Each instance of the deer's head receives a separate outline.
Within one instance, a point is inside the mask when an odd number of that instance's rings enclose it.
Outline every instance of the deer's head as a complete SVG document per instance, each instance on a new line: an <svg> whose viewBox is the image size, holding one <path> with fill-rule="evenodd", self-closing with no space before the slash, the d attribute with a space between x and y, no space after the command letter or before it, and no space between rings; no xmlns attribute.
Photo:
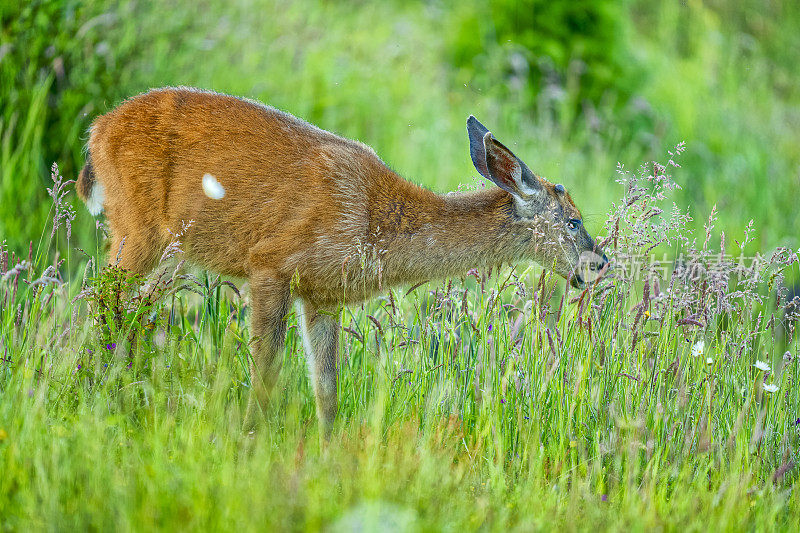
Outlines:
<svg viewBox="0 0 800 533"><path fill-rule="evenodd" d="M582 215L563 185L555 185L536 175L504 145L498 141L474 116L470 116L467 122L471 156L473 163L480 174L508 192L513 200L509 223L514 225L514 234L518 236L522 255L534 260L569 280L574 287L583 288L587 282L595 281L605 270L608 260L584 227Z"/></svg>

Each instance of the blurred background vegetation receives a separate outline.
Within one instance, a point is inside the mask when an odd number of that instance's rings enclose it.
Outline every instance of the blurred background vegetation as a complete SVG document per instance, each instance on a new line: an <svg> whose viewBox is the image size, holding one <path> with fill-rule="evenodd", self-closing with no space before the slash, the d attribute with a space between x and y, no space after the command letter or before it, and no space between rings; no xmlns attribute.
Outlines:
<svg viewBox="0 0 800 533"><path fill-rule="evenodd" d="M617 161L632 167L661 156L681 140L689 147L674 178L684 187L674 198L679 206L689 206L698 229L715 203L721 216L716 230L724 230L728 240L739 239L751 218L758 232L750 253L784 245L799 248L800 220L796 207L800 172L800 8L795 0L687 1L601 0L576 2L541 0L437 1L417 2L212 0L189 2L55 0L0 3L0 206L0 239L20 254L43 235L51 203L46 199L50 165L56 161L67 179L74 179L83 162L87 129L92 119L131 95L162 85L190 85L258 99L340 134L367 143L400 174L441 192L474 182L465 133L465 117L473 113L538 173L567 185L594 231L600 231L606 211L623 190L615 181ZM94 222L80 206L71 244L94 249Z"/></svg>

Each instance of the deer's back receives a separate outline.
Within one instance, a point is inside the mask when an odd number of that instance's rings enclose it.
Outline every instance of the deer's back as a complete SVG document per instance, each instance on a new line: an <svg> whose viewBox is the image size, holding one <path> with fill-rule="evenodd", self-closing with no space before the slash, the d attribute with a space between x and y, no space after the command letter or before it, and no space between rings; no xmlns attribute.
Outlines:
<svg viewBox="0 0 800 533"><path fill-rule="evenodd" d="M398 186L398 179L367 146L328 133L283 112L256 103L229 96L186 89L161 89L130 99L111 112L97 119L91 129L89 148L94 173L104 189L106 215L114 233L134 236L149 231L162 248L183 222L193 221L183 243L187 253L203 266L226 274L245 276L255 269L272 269L283 276L300 266L327 271L344 257L354 242L369 232L369 202L376 193ZM226 190L222 199L209 199L202 190L203 175L211 173Z"/></svg>

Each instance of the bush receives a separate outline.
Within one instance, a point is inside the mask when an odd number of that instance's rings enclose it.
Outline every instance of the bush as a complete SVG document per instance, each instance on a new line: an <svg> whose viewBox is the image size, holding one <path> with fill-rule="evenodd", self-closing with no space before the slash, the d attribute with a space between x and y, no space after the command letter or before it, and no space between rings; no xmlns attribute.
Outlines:
<svg viewBox="0 0 800 533"><path fill-rule="evenodd" d="M0 120L2 187L0 202L7 210L0 219L0 233L12 249L27 247L28 240L42 227L47 215L44 191L50 165L56 161L65 177L73 180L82 165L87 129L94 117L106 111L124 98L151 86L150 73L141 59L149 57L149 49L166 41L180 43L176 38L189 24L191 14L187 9L173 13L165 19L158 6L130 1L116 2L77 0L36 1L28 2L4 2L0 7L0 24L3 44L0 50L0 99L3 103ZM78 234L88 236L91 232L87 228Z"/></svg>
<svg viewBox="0 0 800 533"><path fill-rule="evenodd" d="M464 13L458 20L450 45L450 54L455 65L466 72L474 84L494 86L501 80L512 90L523 89L524 96L538 106L542 105L558 113L569 123L587 102L597 105L603 101L625 103L637 87L641 72L631 52L625 4L609 0L596 0L592 2L551 2L547 0L493 0L484 8L477 8Z"/></svg>
<svg viewBox="0 0 800 533"><path fill-rule="evenodd" d="M3 176L3 185L0 200L11 212L0 218L0 232L13 248L20 247L41 227L46 215L44 186L50 164L57 160L65 176L74 177L81 162L82 137L91 117L95 112L94 103L115 99L121 88L115 66L124 62L126 50L113 40L115 32L103 32L119 17L113 11L106 11L97 3L71 0L4 3L0 11L3 47L0 51L0 101L4 102L0 122L3 144L0 166Z"/></svg>

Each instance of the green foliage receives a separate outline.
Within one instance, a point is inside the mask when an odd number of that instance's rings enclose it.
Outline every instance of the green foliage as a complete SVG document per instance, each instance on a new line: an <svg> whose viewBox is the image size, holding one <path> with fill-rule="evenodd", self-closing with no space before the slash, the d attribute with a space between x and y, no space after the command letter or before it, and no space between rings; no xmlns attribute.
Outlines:
<svg viewBox="0 0 800 533"><path fill-rule="evenodd" d="M327 448L321 448L297 318L291 313L277 396L258 433L241 431L249 387L247 317L250 305L230 282L184 274L162 263L148 283L112 265L94 276L91 267L48 263L46 249L19 263L0 247L0 529L164 529L197 530L404 528L408 530L581 528L584 520L607 529L798 529L800 502L796 496L800 442L800 367L797 319L776 305L783 275L798 268L799 256L790 249L749 270L728 262L708 240L696 247L687 238L684 218L659 216L658 210L669 205L676 151L665 166L649 163L638 172L619 171L621 199L609 212L604 237L617 256L638 255L667 238L687 259L660 273L656 263L620 266L590 289L578 291L531 266L471 272L465 278L392 291L362 306L340 310L339 419ZM177 237L162 260L178 258Z"/></svg>
<svg viewBox="0 0 800 533"><path fill-rule="evenodd" d="M107 2L92 0L36 0L19 2L3 2L0 6L0 103L0 137L3 146L0 155L1 201L4 213L0 217L0 235L15 247L23 246L42 225L47 216L43 185L47 178L47 169L56 161L65 175L74 179L82 166L86 132L92 119L137 90L137 81L147 77L141 64L141 57L171 33L187 28L188 13L159 20L158 25L131 23L137 20L155 21L159 8L154 4L129 1ZM80 234L81 244L86 244L89 224L83 221Z"/></svg>
<svg viewBox="0 0 800 533"><path fill-rule="evenodd" d="M129 345L133 346L146 328L152 324L148 320L155 310L160 291L155 283L149 290L140 289L144 281L141 277L130 274L118 266L111 264L101 269L97 278L92 279L90 287L83 296L91 311L90 315L97 327L99 344L109 346L125 339Z"/></svg>
<svg viewBox="0 0 800 533"><path fill-rule="evenodd" d="M88 118L95 107L84 107L89 102L98 102L108 97L107 88L112 87L113 71L103 76L106 64L101 56L93 53L100 41L84 28L85 19L92 19L92 11L85 2L63 1L4 2L0 10L2 45L0 52L0 99L3 103L0 130L3 139L2 168L2 201L4 213L0 220L0 234L18 245L30 238L35 229L40 228L46 215L42 210L46 172L52 162L59 161L70 176L75 172L74 156L80 153L82 134L88 124Z"/></svg>
<svg viewBox="0 0 800 533"><path fill-rule="evenodd" d="M793 147L798 140L793 132L800 101L800 92L786 89L787 84L797 88L800 80L797 69L786 69L783 65L797 61L798 47L787 47L779 52L774 49L776 42L788 44L797 38L794 32L786 31L800 16L795 2L776 2L754 14L754 5L748 2L730 4L690 2L685 5L641 2L634 11L638 26L649 29L650 40L641 40L640 52L652 66L649 83L643 94L652 104L659 121L669 125L670 136L679 135L691 145L685 163L699 170L682 185L685 190L679 201L693 204L703 213L716 204L726 223L724 231L731 236L731 221L738 220L738 227L743 227L750 218L762 228L750 253L780 244L797 248L800 244L800 214L791 207L797 186L800 155ZM754 39L752 23L761 30L764 39ZM775 28L784 24L784 35L778 37Z"/></svg>
<svg viewBox="0 0 800 533"><path fill-rule="evenodd" d="M342 312L339 426L327 451L319 450L314 407L295 317L291 321L280 386L283 396L255 436L240 434L248 382L248 302L221 279L174 273L143 291L140 280L112 266L79 280L84 264L73 247L98 250L95 222L79 207L70 241L47 221L67 207L48 203L45 184L63 201L64 181L48 182L50 164L57 161L67 179L76 177L89 121L126 97L154 86L187 84L252 97L372 146L399 173L443 192L473 182L463 120L473 112L538 173L567 185L595 234L619 189L613 178L617 161L648 161L679 141L688 141L673 199L695 217L668 254L688 253L695 242L694 266L709 271L740 253L768 252L777 245L800 246L800 217L795 200L800 163L798 37L800 11L792 0L729 2L462 2L452 9L438 2L119 2L60 0L0 3L0 417L0 529L102 528L283 529L354 528L356 523L407 524L418 530L600 527L629 528L798 529L799 368L795 321L781 312L782 278L798 277L797 263L778 266L752 287L733 275L722 292L712 284L689 286L682 295L623 279L591 296L568 293L548 278L514 270L422 287ZM622 223L621 246L634 247L632 227L653 213L648 207L612 212ZM718 212L706 236L703 226L714 203ZM646 235L673 235L662 225ZM723 230L725 251L712 249ZM93 264L107 260L95 251Z"/></svg>
<svg viewBox="0 0 800 533"><path fill-rule="evenodd" d="M597 0L590 2L553 2L545 0L495 0L475 5L469 10L463 10L450 37L450 53L456 66L464 70L471 82L485 88L500 84L523 90L531 107L539 106L562 115L564 122L571 125L575 116L587 102L596 106L609 101L622 105L639 89L642 73L633 51L625 3L611 0Z"/></svg>
<svg viewBox="0 0 800 533"><path fill-rule="evenodd" d="M194 4L60 0L3 4L0 70L0 202L0 234L13 250L25 250L47 218L43 188L51 162L57 162L67 178L73 178L83 162L82 152L90 120L128 96L155 86L187 84L252 97L372 146L398 173L443 192L472 181L474 175L465 146L464 117L474 113L535 170L555 181L566 183L584 213L600 212L614 199L612 174L618 160L650 160L666 146L687 140L687 163L694 170L683 179L677 201L705 213L717 202L722 230L736 240L753 217L760 230L748 253L781 245L800 246L800 215L792 204L800 160L796 122L798 94L796 22L800 16L793 1L774 2L762 9L754 3L607 2L523 4L463 2L451 10L440 4L364 3L354 10L350 4L311 1L286 5L269 2L224 3L212 0ZM74 232L77 245L91 249L94 221L79 207Z"/></svg>

